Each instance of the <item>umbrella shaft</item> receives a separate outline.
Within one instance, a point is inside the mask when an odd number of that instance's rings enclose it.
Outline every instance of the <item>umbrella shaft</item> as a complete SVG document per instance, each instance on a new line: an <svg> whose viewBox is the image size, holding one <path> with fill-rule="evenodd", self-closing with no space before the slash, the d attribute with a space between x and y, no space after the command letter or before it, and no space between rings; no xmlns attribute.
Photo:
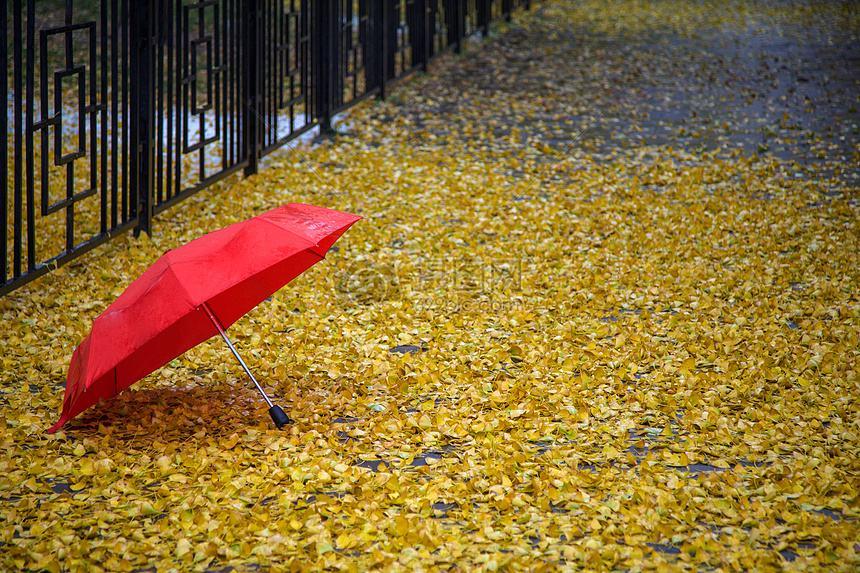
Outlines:
<svg viewBox="0 0 860 573"><path fill-rule="evenodd" d="M270 409L274 405L268 396L254 376L248 367L227 335L223 327L207 303L204 303L202 306L210 319L246 373L258 390Z"/></svg>

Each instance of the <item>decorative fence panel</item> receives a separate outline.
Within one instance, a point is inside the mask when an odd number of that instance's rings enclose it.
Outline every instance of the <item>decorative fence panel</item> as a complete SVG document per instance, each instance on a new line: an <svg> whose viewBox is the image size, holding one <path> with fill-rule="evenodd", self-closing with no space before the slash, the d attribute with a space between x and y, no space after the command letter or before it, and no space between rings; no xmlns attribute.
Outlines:
<svg viewBox="0 0 860 573"><path fill-rule="evenodd" d="M186 197L239 170L254 174L260 158L313 128L330 132L332 116L370 96L385 97L387 83L426 68L430 60L447 50L460 51L464 36L487 32L492 18L509 18L514 7L529 3L513 0L0 0L0 27L4 32L0 55L7 69L0 79L7 103L0 126L7 136L0 141L0 296L128 230L151 233L153 216Z"/></svg>

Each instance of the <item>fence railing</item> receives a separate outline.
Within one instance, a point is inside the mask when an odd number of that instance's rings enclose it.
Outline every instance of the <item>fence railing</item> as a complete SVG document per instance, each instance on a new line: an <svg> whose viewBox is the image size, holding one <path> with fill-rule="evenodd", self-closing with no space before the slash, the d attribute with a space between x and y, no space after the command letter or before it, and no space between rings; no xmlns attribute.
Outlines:
<svg viewBox="0 0 860 573"><path fill-rule="evenodd" d="M509 18L515 7L528 7L528 0L0 0L0 29L5 30L0 56L7 66L0 80L8 101L0 125L7 136L0 141L0 249L0 296L128 230L150 233L153 215L234 172L255 173L260 158L312 128L331 131L332 116L369 96L385 97L387 83L426 66L431 59L449 49L459 51L465 36L488 31L491 19Z"/></svg>

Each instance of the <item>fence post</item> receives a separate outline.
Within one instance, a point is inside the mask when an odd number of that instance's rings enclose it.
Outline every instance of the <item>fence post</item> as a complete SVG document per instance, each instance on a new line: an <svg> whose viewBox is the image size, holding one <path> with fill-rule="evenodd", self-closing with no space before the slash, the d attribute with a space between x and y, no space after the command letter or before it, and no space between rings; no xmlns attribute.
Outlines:
<svg viewBox="0 0 860 573"><path fill-rule="evenodd" d="M414 27L415 33L413 37L413 54L416 55L414 63L420 63L422 71L427 71L429 59L428 38L428 0L415 0L413 12L414 18L410 25Z"/></svg>
<svg viewBox="0 0 860 573"><path fill-rule="evenodd" d="M154 6L152 0L142 0L137 2L130 2L130 10L128 22L131 48L130 61L131 127L130 132L130 163L132 167L130 181L132 194L137 200L137 222L133 233L138 237L142 231L150 236L153 210L153 189L154 89L154 57L153 18Z"/></svg>
<svg viewBox="0 0 860 573"><path fill-rule="evenodd" d="M245 95L244 116L244 149L247 162L244 173L247 176L257 173L260 154L261 125L262 119L259 67L260 43L260 0L245 0L243 47L245 56L243 66L242 80L244 84Z"/></svg>
<svg viewBox="0 0 860 573"><path fill-rule="evenodd" d="M432 57L432 50L431 46L433 41L433 29L431 25L433 22L431 14L432 7L431 6L430 0L424 0L423 4L424 4L422 24L424 35L423 49L424 55L422 68L426 73L429 69L429 64Z"/></svg>
<svg viewBox="0 0 860 573"><path fill-rule="evenodd" d="M479 0L477 8L478 10L478 24L481 29L482 38L486 38L489 34L489 31L491 15L491 4L492 0Z"/></svg>
<svg viewBox="0 0 860 573"><path fill-rule="evenodd" d="M388 77L388 50L389 4L388 0L377 0L379 23L377 42L377 70L379 81L379 98L383 100L386 98L386 81Z"/></svg>
<svg viewBox="0 0 860 573"><path fill-rule="evenodd" d="M331 87L335 84L333 75L338 72L335 52L333 48L336 39L333 25L337 20L337 16L332 12L337 9L335 3L330 0L318 0L315 4L315 9L311 32L311 38L314 43L315 75L313 79L315 108L321 135L334 133L331 123L332 101Z"/></svg>
<svg viewBox="0 0 860 573"><path fill-rule="evenodd" d="M465 33L465 11L466 7L465 5L467 0L454 0L455 12L455 32L456 36L455 53L460 54L462 51L462 46Z"/></svg>
<svg viewBox="0 0 860 573"><path fill-rule="evenodd" d="M436 56L435 52L436 32L437 23L436 19L438 10L438 4L439 0L428 0L427 27L427 47L428 61Z"/></svg>

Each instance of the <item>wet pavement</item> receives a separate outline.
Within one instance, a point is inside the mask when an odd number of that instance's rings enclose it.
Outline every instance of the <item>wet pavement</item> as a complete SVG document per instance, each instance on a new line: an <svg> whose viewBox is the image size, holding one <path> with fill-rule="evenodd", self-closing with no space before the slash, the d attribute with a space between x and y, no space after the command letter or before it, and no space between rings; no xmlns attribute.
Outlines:
<svg viewBox="0 0 860 573"><path fill-rule="evenodd" d="M490 50L477 50L454 65L441 67L433 80L422 84L422 97L397 100L398 112L412 112L417 126L426 125L440 135L468 132L476 120L486 123L498 140L512 139L514 145L546 144L571 154L586 153L607 158L656 146L671 146L691 153L718 152L719 157L751 156L774 157L826 175L834 174L846 186L860 183L860 45L856 4L841 2L824 3L816 7L800 2L760 3L760 14L753 9L726 19L706 14L700 27L670 23L660 26L648 21L639 28L611 27L614 7L579 1L564 9L555 4L541 6L530 26L516 27L499 37ZM506 113L492 102L518 96L518 104ZM556 23L562 14L574 24L561 29ZM703 12L721 10L712 3L704 3ZM667 11L673 3L655 3Z"/></svg>

